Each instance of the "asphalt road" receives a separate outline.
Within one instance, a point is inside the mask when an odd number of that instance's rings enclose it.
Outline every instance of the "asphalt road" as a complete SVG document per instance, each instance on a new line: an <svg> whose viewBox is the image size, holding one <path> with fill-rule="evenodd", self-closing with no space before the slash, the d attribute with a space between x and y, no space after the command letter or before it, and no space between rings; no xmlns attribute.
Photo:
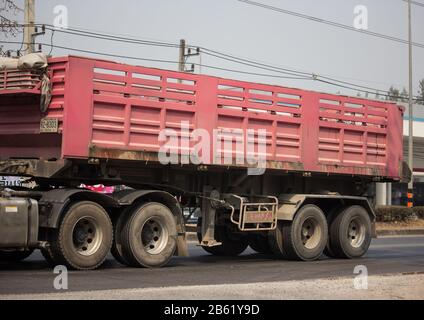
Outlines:
<svg viewBox="0 0 424 320"><path fill-rule="evenodd" d="M122 266L110 258L100 270L85 272L69 271L69 292L126 289L159 288L164 287L230 284L268 283L294 280L325 279L340 277L354 277L353 271L356 265L365 265L368 269L369 275L374 276L390 274L424 274L424 237L398 237L378 239L374 241L367 256L358 260L338 260L323 258L319 261L313 262L294 262L279 260L275 260L270 256L257 254L248 249L242 256L234 258L221 258L208 255L200 248L191 243L190 248L191 258L174 258L168 267L160 269L135 269ZM14 265L0 264L0 295L15 294L53 293L57 292L53 287L53 283L56 276L47 266L40 253L36 252L27 261Z"/></svg>

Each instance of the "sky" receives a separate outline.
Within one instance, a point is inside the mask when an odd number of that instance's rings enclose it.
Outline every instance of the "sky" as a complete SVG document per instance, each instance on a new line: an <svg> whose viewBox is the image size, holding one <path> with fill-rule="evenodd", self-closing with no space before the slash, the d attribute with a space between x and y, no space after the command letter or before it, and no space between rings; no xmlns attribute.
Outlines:
<svg viewBox="0 0 424 320"><path fill-rule="evenodd" d="M391 84L401 89L408 86L408 49L407 45L346 30L248 5L235 0L122 0L118 1L84 0L36 0L36 23L52 24L55 18L54 9L56 5L65 5L68 10L68 22L70 27L151 40L157 40L176 43L184 37L189 45L200 46L241 57L274 65L331 77L387 91ZM369 30L407 40L407 4L400 0L255 0L262 3L353 26L354 8L358 5L365 5L368 10ZM57 33L52 40L55 45L122 55L178 61L178 49L146 46L91 39ZM356 95L356 92L308 80L280 79L232 73L196 67L196 72L229 78L336 93ZM413 6L413 42L424 43L424 7ZM418 90L418 81L424 78L424 48L414 47L413 72L415 95ZM203 64L254 72L269 73L264 71L202 55L201 60ZM107 58L112 60L147 66L176 70L178 65ZM76 53L54 48L53 55L58 56ZM36 41L50 43L51 33L40 37ZM16 20L23 22L23 15L17 15ZM197 56L188 61L201 62ZM9 43L4 49L17 48ZM23 6L23 0L15 0L18 5ZM44 46L44 51L49 52L51 48ZM0 35L0 41L5 40L4 35ZM11 41L22 41L20 37Z"/></svg>

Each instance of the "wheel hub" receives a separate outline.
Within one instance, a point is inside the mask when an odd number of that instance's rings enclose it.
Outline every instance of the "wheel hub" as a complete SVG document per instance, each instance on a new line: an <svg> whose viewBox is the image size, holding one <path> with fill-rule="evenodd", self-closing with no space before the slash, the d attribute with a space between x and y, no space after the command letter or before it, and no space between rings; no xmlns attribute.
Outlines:
<svg viewBox="0 0 424 320"><path fill-rule="evenodd" d="M78 220L74 226L73 231L73 241L74 249L80 254L85 256L89 256L95 253L99 248L101 244L103 236L102 232L97 223L93 218L89 217L85 217Z"/></svg>
<svg viewBox="0 0 424 320"><path fill-rule="evenodd" d="M77 243L82 244L85 242L88 236L84 229L80 228L78 228L75 232L74 238Z"/></svg>
<svg viewBox="0 0 424 320"><path fill-rule="evenodd" d="M163 222L158 218L154 217L146 221L142 229L141 236L142 243L146 251L151 254L159 254L163 251L166 246L168 241L168 237L169 233Z"/></svg>
<svg viewBox="0 0 424 320"><path fill-rule="evenodd" d="M303 245L308 249L314 249L319 243L322 231L318 223L315 219L311 218L307 218L304 222L301 229L301 237Z"/></svg>
<svg viewBox="0 0 424 320"><path fill-rule="evenodd" d="M364 225L362 224L360 220L356 218L351 221L349 225L348 232L348 238L350 242L350 243L353 247L357 248L361 246L365 240L365 233L366 233Z"/></svg>

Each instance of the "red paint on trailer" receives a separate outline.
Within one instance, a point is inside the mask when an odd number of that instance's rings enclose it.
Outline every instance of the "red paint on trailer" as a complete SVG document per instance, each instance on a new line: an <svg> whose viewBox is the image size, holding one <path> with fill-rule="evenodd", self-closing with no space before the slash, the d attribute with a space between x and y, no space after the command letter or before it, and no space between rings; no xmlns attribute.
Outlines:
<svg viewBox="0 0 424 320"><path fill-rule="evenodd" d="M304 171L355 175L378 176L399 180L402 159L403 109L393 103L321 93L304 90L225 79L203 75L188 74L166 70L134 66L93 59L70 56L50 59L49 66L53 87L53 100L46 114L41 114L37 104L25 103L17 104L6 95L5 82L0 90L0 136L2 140L13 135L20 138L20 148L0 142L0 157L28 157L28 148L32 147L33 157L45 157L56 154L62 158L88 158L92 149L109 150L112 156L114 151L156 153L162 145L158 140L161 129L172 129L180 132L180 122L186 122L190 131L204 128L212 137L214 129L228 130L239 129L266 130L267 158L270 168L299 168L299 163ZM43 140L49 135L39 133L39 121L45 117L59 119L59 142L51 138L50 152L41 145L32 146L31 141Z"/></svg>

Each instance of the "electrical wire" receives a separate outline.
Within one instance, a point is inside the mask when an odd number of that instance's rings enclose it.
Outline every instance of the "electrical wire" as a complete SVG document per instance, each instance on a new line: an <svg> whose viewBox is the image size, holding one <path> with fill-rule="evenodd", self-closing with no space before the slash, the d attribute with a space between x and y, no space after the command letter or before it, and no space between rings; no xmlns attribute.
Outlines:
<svg viewBox="0 0 424 320"><path fill-rule="evenodd" d="M355 90L357 89L352 87L336 84L325 80L309 78L301 78L280 76L258 73L248 72L239 70L224 68L208 65L202 64L202 67L218 70L236 73L246 74L258 76L287 79L304 80L316 80L326 84L333 85L356 91L359 91L370 94L375 94L375 92L362 90ZM74 48L56 45L53 45L53 49L54 48L72 51L92 54L97 55L106 56L131 60L144 61L156 62L177 64L177 62L175 61L159 59L144 58L131 56L122 55L106 53L89 50L78 49ZM21 42L7 41L2 41L2 43L14 44L18 44ZM381 97L393 98L393 95L384 94L380 94ZM42 43L38 43L42 45L48 46L48 44ZM420 101L420 98L416 97L415 101ZM195 63L194 65L199 65L201 64Z"/></svg>
<svg viewBox="0 0 424 320"><path fill-rule="evenodd" d="M179 44L146 40L116 36L98 32L84 31L75 28L63 29L56 29L51 25L47 25L46 29L73 35L81 36L105 40L154 46L175 48L179 48ZM293 76L306 76L308 78L314 74L291 69L278 67L238 57L213 50L203 47L198 47L206 54L221 59L241 64L274 72L289 74ZM334 82L338 82L365 89L383 92L389 92L385 90L367 87L344 81L338 80L333 77L330 77L318 75L314 75L316 77L320 77ZM186 46L189 48L198 48L194 46Z"/></svg>
<svg viewBox="0 0 424 320"><path fill-rule="evenodd" d="M411 1L411 4L422 7L424 7L424 3L422 3L415 1ZM408 0L402 0L402 1L407 3L410 1Z"/></svg>
<svg viewBox="0 0 424 320"><path fill-rule="evenodd" d="M337 85L337 83L344 85L348 85L357 88L354 90L364 89L374 91L373 93L381 92L386 94L390 93L389 91L360 85L350 82L339 80L332 77L323 76L297 70L279 67L243 58L209 49L201 46L199 48L207 55L224 60L264 70L286 74L291 76L302 77L308 79L312 76L319 80L319 78L330 80L332 85ZM65 33L83 36L122 42L138 43L148 45L167 47L178 48L180 45L164 42L159 42L129 38L118 37L96 32L90 32L84 35L83 31L73 28L72 29L73 32L65 31ZM193 46L187 46L191 48L198 48ZM362 91L365 93L369 93L369 91ZM62 32L62 29L57 31Z"/></svg>
<svg viewBox="0 0 424 320"><path fill-rule="evenodd" d="M368 35L375 37L392 41L404 44L409 44L410 41L399 38L367 30L359 29L355 28L351 26L336 22L312 16L297 12L284 9L249 0L236 0L236 1L249 5L258 7L276 12L285 14L312 21L328 25L335 27ZM424 48L424 44L415 42L413 42L412 45L420 48Z"/></svg>
<svg viewBox="0 0 424 320"><path fill-rule="evenodd" d="M53 41L55 33L55 30L52 30L52 32L50 42L50 51L48 55L49 56L51 56L54 48L53 47Z"/></svg>
<svg viewBox="0 0 424 320"><path fill-rule="evenodd" d="M66 50L97 55L112 57L117 58L121 58L131 60L144 61L164 63L177 64L178 62L176 61L159 59L145 58L123 55L114 54L80 49L63 46L57 45L52 45L53 48ZM282 76L260 73L250 72L239 70L209 65L202 64L202 67L212 69L229 72L243 74L258 76L276 78L283 79L302 80L306 80L306 78L294 77ZM21 42L7 41L1 41L0 43L17 44ZM46 46L50 46L50 44L42 43L37 43ZM200 63L192 63L195 65L200 66ZM313 80L311 77L309 80Z"/></svg>
<svg viewBox="0 0 424 320"><path fill-rule="evenodd" d="M238 57L213 50L203 47L199 47L204 54L224 60L248 66L274 72L282 73L301 78L309 79L314 74L310 73L304 72L291 69L278 67ZM145 45L149 45L176 48L180 45L162 42L152 42L145 40L124 38L120 37L110 37L106 34L89 32L89 34L85 34L80 30L76 29L72 29L73 32L61 30L57 30L59 32L92 38L131 43L139 43ZM357 88L354 90L363 89L370 90L375 92L389 93L389 91L381 89L371 88L372 87L358 85L351 82L342 81L334 78L319 75L315 75L315 77L332 81L331 85L337 85L336 83L352 86ZM193 46L189 46L187 47L197 48ZM369 91L364 91L365 93L369 93ZM56 30L48 28L50 30Z"/></svg>
<svg viewBox="0 0 424 320"><path fill-rule="evenodd" d="M339 80L332 77L323 76L296 70L274 66L269 64L262 63L255 61L220 52L203 47L187 46L189 48L199 48L204 53L210 56L221 59L255 68L283 74L291 76L289 77L283 77L261 73L250 72L204 65L207 68L244 74L263 76L287 79L294 79L315 80L320 82L369 94L385 93L389 96L390 91L360 85L350 82ZM45 25L48 30L52 31L52 37L50 46L52 51L54 47L53 45L53 38L54 32L59 32L74 35L98 39L145 45L154 46L174 48L179 48L179 44L166 42L145 40L111 35L99 32L85 31L76 28L58 29L51 25ZM104 53L95 53L94 51L75 49L77 48L69 48L69 50L102 55L113 57L121 57L126 58L126 56L115 55ZM159 62L166 62L162 60L149 59L146 61ZM165 63L177 63L174 61L169 61Z"/></svg>

